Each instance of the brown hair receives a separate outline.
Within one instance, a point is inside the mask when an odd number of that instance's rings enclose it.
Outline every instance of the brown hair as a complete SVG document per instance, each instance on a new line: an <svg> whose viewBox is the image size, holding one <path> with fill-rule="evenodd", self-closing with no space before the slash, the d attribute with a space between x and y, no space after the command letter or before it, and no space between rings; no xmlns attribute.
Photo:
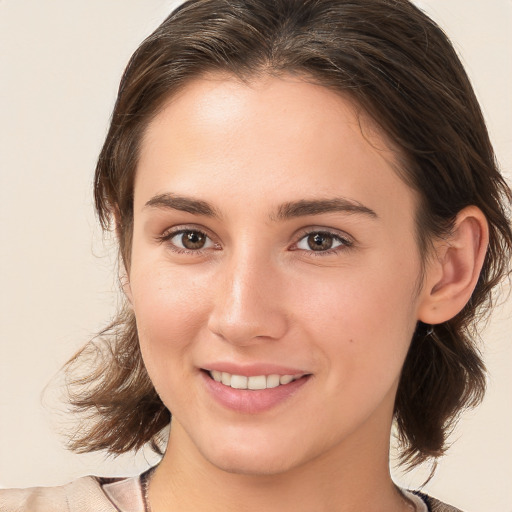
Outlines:
<svg viewBox="0 0 512 512"><path fill-rule="evenodd" d="M394 407L403 461L412 465L445 452L447 436L464 408L478 404L485 391L484 366L476 345L476 322L492 305L492 289L509 271L512 236L507 214L512 195L498 170L480 108L466 74L449 40L436 24L407 0L191 0L178 7L134 53L122 78L109 131L98 161L95 180L95 202L102 226L107 230L115 219L122 260L129 269L133 215L133 184L143 132L168 97L199 75L213 71L228 72L246 81L259 74L294 73L349 96L376 121L401 152L400 176L421 196L417 219L418 243L423 255L428 255L429 241L448 233L458 212L468 205L476 205L486 214L490 231L490 242L483 269L470 302L456 317L431 329L419 322L406 359ZM88 361L90 370L84 377L71 379L71 402L78 411L86 412L89 419L71 440L71 447L79 452L105 449L114 454L138 448L151 441L156 448L161 430L169 423L171 415L154 390L142 362L133 312L125 307L113 323L69 362L66 370L72 375Z"/></svg>

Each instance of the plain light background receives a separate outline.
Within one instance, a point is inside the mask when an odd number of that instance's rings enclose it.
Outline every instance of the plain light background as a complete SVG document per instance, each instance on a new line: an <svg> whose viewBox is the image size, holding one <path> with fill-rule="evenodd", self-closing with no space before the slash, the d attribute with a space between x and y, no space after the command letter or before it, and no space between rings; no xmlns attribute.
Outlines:
<svg viewBox="0 0 512 512"><path fill-rule="evenodd" d="M61 484L84 474L115 475L135 474L157 460L148 453L105 460L102 454L76 455L66 451L57 432L62 423L62 415L56 411L55 385L43 401L41 393L65 361L112 318L118 298L113 241L104 242L94 215L92 200L92 178L96 158L104 138L121 73L135 48L179 2L159 0L0 0L0 473L0 486L8 487ZM434 495L470 512L511 512L512 456L512 300L508 300L493 318L485 334L485 358L490 371L488 395L480 409L465 415L454 435L454 445L440 465L435 477L426 489ZM425 0L417 2L446 30L461 55L481 101L501 167L510 178L512 167L512 1L506 0ZM414 487L421 483L425 470L406 475L395 472L397 482Z"/></svg>

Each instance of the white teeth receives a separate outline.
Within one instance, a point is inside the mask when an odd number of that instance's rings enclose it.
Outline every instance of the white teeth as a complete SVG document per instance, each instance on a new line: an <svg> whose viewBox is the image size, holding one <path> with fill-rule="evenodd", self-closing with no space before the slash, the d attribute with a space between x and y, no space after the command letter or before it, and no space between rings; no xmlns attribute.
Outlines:
<svg viewBox="0 0 512 512"><path fill-rule="evenodd" d="M244 376L236 375L232 375L231 378L231 387L235 389L247 389L248 379L248 377Z"/></svg>
<svg viewBox="0 0 512 512"><path fill-rule="evenodd" d="M290 375L282 375L284 376L280 376L280 384L282 385L290 383L293 379L294 381L294 377Z"/></svg>
<svg viewBox="0 0 512 512"><path fill-rule="evenodd" d="M280 376L275 374L274 374L267 376L267 388L272 388L276 387L280 385Z"/></svg>
<svg viewBox="0 0 512 512"><path fill-rule="evenodd" d="M287 384L303 376L303 374L295 375L283 375L273 374L267 376L263 375L247 377L247 376L228 374L230 373L213 370L209 372L214 380L232 388L237 389L261 390L270 388L274 388L278 386Z"/></svg>
<svg viewBox="0 0 512 512"><path fill-rule="evenodd" d="M263 375L259 376L252 376L248 378L248 383L247 388L253 390L266 389L267 385L266 384L266 377Z"/></svg>

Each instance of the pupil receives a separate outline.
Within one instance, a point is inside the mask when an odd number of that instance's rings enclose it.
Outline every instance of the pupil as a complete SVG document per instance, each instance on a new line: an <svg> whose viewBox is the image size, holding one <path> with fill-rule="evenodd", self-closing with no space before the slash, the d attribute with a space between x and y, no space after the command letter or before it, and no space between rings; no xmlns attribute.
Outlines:
<svg viewBox="0 0 512 512"><path fill-rule="evenodd" d="M183 234L182 239L182 245L188 249L199 249L205 245L206 237L202 234L198 232L192 231Z"/></svg>
<svg viewBox="0 0 512 512"><path fill-rule="evenodd" d="M327 250L331 248L333 243L333 239L331 235L323 233L315 233L317 234L312 234L308 236L308 245L312 250L316 251Z"/></svg>

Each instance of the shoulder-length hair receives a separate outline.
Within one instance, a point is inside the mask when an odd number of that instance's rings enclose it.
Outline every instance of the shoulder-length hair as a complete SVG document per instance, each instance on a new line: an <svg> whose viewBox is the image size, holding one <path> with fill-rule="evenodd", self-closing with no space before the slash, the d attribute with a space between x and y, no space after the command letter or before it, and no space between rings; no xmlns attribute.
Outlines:
<svg viewBox="0 0 512 512"><path fill-rule="evenodd" d="M418 323L403 369L394 410L403 461L410 466L445 453L448 435L462 410L481 402L485 389L484 365L476 345L476 321L492 306L492 290L509 271L512 235L507 213L512 194L499 172L480 107L459 58L442 30L408 0L190 0L181 5L141 44L132 57L123 75L109 130L97 164L95 179L95 202L103 229L116 228L123 265L129 270L133 217L133 185L143 132L170 96L194 79L208 72L224 71L246 81L264 74L294 74L350 97L366 115L370 116L400 151L400 177L418 193L417 243L425 259L432 240L448 233L458 212L470 204L482 209L489 223L490 239L485 262L471 300L460 313L447 322L431 327ZM115 454L140 448L148 442L158 449L162 429L170 423L171 415L157 394L147 374L139 350L135 318L130 308L124 307L112 324L81 350L67 365L71 405L89 418L71 438L70 447L78 451L106 450Z"/></svg>

